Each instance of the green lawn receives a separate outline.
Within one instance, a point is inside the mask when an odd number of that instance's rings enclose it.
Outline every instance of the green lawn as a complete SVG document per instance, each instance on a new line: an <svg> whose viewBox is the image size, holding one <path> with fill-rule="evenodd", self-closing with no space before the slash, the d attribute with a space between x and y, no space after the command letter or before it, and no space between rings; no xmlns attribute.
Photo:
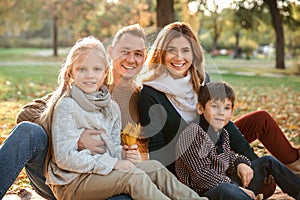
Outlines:
<svg viewBox="0 0 300 200"><path fill-rule="evenodd" d="M295 61L288 61L287 64L289 66L287 70L276 70L271 67L272 61L260 59L244 60L234 60L230 58L213 58L208 57L206 69L210 74L212 80L223 80L231 84L237 92L237 104L235 116L237 117L250 111L260 109L264 109L268 111L288 133L294 134L296 128L300 128L300 102L300 78L293 73L291 66ZM6 117L1 123L9 124L13 124L13 120L19 109L24 103L32 101L34 98L41 97L55 89L58 72L63 60L64 55L57 58L53 57L50 49L0 49L0 112L9 108L9 112L0 114ZM3 126L6 133L12 126ZM65 49L60 50L65 53ZM265 63L269 63L267 68ZM244 68L241 66L248 66ZM5 58L4 62L2 58Z"/></svg>

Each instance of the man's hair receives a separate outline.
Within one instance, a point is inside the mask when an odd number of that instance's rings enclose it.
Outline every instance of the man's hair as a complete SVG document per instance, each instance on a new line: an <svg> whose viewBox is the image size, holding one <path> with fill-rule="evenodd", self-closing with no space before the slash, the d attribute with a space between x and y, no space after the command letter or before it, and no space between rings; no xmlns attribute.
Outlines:
<svg viewBox="0 0 300 200"><path fill-rule="evenodd" d="M211 100L218 100L225 101L226 97L227 98L232 102L232 108L234 107L235 97L235 92L233 88L228 83L219 81L214 81L216 82L210 82L200 87L198 95L198 102L204 107L205 107L206 103Z"/></svg>
<svg viewBox="0 0 300 200"><path fill-rule="evenodd" d="M126 33L128 33L134 36L138 37L143 38L144 42L145 40L145 46L146 44L146 34L144 30L140 25L141 24L132 24L134 25L129 25L122 28L116 33L112 41L112 46L114 47L118 42L122 36Z"/></svg>

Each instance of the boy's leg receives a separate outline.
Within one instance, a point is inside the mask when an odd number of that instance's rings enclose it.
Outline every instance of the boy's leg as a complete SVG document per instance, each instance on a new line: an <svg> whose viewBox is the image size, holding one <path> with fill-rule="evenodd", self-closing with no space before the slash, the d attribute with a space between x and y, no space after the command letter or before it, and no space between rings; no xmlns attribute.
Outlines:
<svg viewBox="0 0 300 200"><path fill-rule="evenodd" d="M28 122L22 122L15 127L11 132L9 136L5 141L2 146L0 150L0 198L2 198L13 183L21 171L24 167L29 178L32 186L38 194L47 199L55 199L49 187L45 183L45 178L43 174L43 168L48 146L48 139L46 134L42 127L36 124Z"/></svg>
<svg viewBox="0 0 300 200"><path fill-rule="evenodd" d="M259 139L265 147L269 150L271 154L284 164L289 164L294 162L298 160L300 155L299 154L299 150L293 147L288 140L276 122L267 112L263 111L254 111L242 116L234 121L234 122L243 134L249 143L253 142L254 140Z"/></svg>
<svg viewBox="0 0 300 200"><path fill-rule="evenodd" d="M256 192L267 176L271 175L274 177L275 181L277 184L282 190L284 192L295 198L300 197L300 177L299 177L292 172L283 164L275 158L271 156L264 156L260 158L253 161L252 162L252 167L254 171L254 176L249 186L249 188L255 192Z"/></svg>
<svg viewBox="0 0 300 200"><path fill-rule="evenodd" d="M203 193L203 195L209 198L209 200L242 200L240 199L247 200L251 200L250 196L247 195L244 191L240 189L237 185L229 183L222 183L217 186L213 188L208 191Z"/></svg>

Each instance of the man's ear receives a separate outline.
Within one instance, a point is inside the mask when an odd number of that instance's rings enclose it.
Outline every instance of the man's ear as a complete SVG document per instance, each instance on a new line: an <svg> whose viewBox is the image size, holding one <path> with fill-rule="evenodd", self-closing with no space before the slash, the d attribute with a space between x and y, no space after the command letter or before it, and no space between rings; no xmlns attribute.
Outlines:
<svg viewBox="0 0 300 200"><path fill-rule="evenodd" d="M112 45L109 45L107 48L108 56L109 54L110 59L112 59L112 55L113 49Z"/></svg>
<svg viewBox="0 0 300 200"><path fill-rule="evenodd" d="M204 110L203 106L198 102L197 105L197 112L199 115L203 114Z"/></svg>

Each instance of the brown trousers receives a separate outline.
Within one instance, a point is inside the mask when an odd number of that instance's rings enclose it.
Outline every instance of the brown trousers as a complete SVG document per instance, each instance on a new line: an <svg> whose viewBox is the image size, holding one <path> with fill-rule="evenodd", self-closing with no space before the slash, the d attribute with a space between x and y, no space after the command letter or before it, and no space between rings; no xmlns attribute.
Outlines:
<svg viewBox="0 0 300 200"><path fill-rule="evenodd" d="M185 199L189 200L196 199L205 199L207 198L197 196L198 194L177 180L178 179L160 163L158 161L148 160L137 164L137 168L130 170L129 172L114 170L109 175L87 174L82 174L68 185L62 186L57 185L51 187L57 199L70 200L74 200L78 199L83 200L106 199L112 196L120 194L129 194L134 199L147 199L151 200L156 199L162 200L167 199Z"/></svg>

